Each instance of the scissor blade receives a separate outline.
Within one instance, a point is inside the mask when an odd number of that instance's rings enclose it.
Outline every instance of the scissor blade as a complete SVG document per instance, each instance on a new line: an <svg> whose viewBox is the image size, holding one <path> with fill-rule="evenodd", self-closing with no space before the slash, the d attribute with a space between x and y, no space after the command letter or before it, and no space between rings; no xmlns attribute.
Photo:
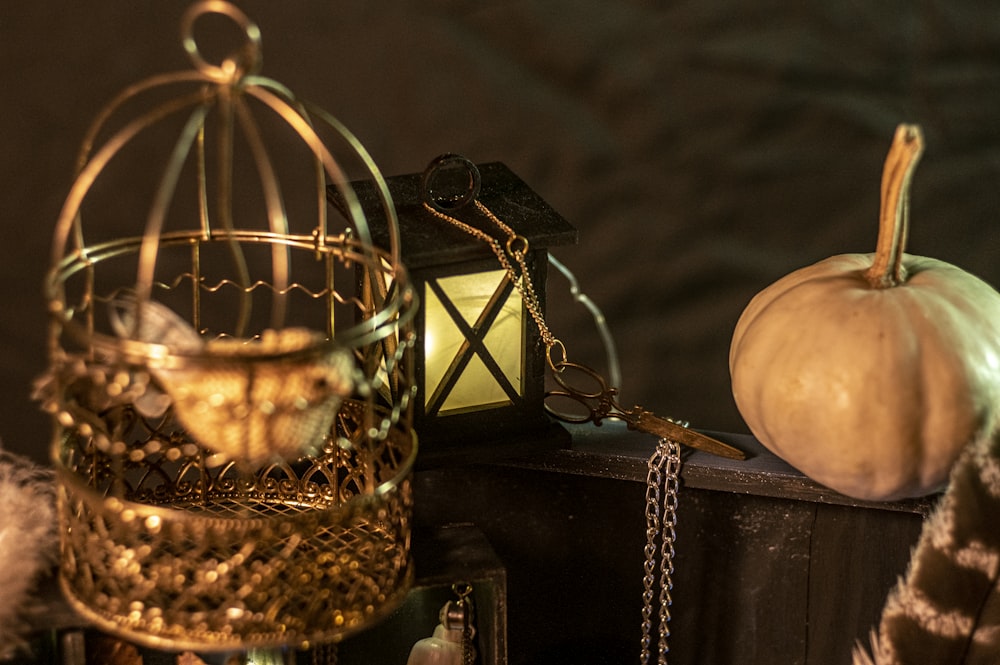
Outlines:
<svg viewBox="0 0 1000 665"><path fill-rule="evenodd" d="M628 428L637 430L672 440L684 445L715 455L734 460L745 460L746 456L743 452L729 445L646 411L641 411L628 421Z"/></svg>

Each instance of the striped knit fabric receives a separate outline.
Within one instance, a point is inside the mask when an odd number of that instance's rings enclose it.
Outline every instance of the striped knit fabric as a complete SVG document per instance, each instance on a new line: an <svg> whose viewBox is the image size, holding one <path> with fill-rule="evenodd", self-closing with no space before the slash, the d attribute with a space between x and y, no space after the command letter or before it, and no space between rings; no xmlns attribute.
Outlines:
<svg viewBox="0 0 1000 665"><path fill-rule="evenodd" d="M949 485L939 504L925 522L906 575L891 593L884 608L877 634L872 634L872 654L865 653L859 645L854 654L854 665L997 665L1000 661L1000 433L974 441L963 454L952 471Z"/></svg>

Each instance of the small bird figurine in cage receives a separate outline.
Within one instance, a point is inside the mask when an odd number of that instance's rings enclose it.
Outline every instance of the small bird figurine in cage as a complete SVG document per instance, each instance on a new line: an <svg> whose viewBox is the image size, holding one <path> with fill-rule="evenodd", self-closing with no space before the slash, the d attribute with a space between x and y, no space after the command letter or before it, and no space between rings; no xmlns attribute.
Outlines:
<svg viewBox="0 0 1000 665"><path fill-rule="evenodd" d="M322 346L323 334L303 327L264 330L256 339L248 340L224 337L206 340L195 328L169 308L155 301L144 302L142 316L137 316L138 303L131 293L112 300L110 311L112 327L121 338L163 344L178 354L191 354L198 359L178 367L150 368L163 393L149 386L134 404L146 417L160 417L171 404L177 419L192 437L217 452L215 460L235 459L254 466L276 459L291 459L319 453L342 403L354 391L354 356L347 348L333 347L321 352L308 351ZM253 363L255 358L266 358L265 362Z"/></svg>

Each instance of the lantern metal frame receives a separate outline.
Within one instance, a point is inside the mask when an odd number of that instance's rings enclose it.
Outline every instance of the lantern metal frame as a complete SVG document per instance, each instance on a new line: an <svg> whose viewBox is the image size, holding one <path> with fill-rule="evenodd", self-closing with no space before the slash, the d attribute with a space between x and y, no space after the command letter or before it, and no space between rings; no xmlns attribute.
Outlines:
<svg viewBox="0 0 1000 665"><path fill-rule="evenodd" d="M419 462L423 466L496 457L549 444L556 446L567 445L569 435L549 418L544 409L546 363L545 350L537 325L525 310L522 314L522 375L520 394L509 393L510 403L441 415L433 399L428 409L425 383L427 363L423 344L427 327L426 291L431 290L442 296L435 284L438 279L501 269L497 259L486 244L455 227L444 223L425 208L425 172L388 177L386 183L397 210L402 261L406 264L414 288L425 302L415 318L415 375L414 426L420 434L422 450ZM544 313L549 248L577 242L577 230L501 161L475 164L478 200L530 243L525 260L541 309ZM480 341L486 330L478 331L452 309L452 318L469 333L465 354L489 354ZM484 218L474 213L474 206L465 206L457 212L463 222L491 234L497 233ZM375 209L378 199L377 190L363 184L355 189L363 209ZM387 241L390 229L374 224L371 231L376 243ZM344 205L335 189L328 188L328 197L336 209ZM517 292L509 276L502 281L502 294ZM507 380L487 359L487 367L500 384Z"/></svg>

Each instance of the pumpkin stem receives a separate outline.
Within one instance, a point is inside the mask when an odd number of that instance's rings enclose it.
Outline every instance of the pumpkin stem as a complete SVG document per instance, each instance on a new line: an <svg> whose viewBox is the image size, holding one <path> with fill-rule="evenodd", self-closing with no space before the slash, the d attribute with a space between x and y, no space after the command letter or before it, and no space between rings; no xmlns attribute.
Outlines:
<svg viewBox="0 0 1000 665"><path fill-rule="evenodd" d="M873 288L888 288L899 285L906 280L906 272L902 262L907 239L909 222L909 191L913 173L923 151L923 140L921 128L917 125L901 124L897 128L884 165L881 188L881 207L876 251L872 265L864 275Z"/></svg>

